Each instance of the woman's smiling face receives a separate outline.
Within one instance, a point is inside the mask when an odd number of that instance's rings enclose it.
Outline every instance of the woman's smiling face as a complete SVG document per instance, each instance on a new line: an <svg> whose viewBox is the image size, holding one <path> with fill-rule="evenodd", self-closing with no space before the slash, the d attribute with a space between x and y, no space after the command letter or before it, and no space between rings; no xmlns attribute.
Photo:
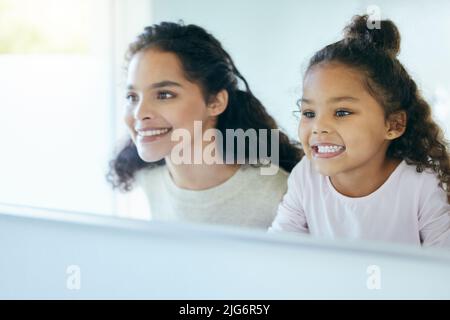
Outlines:
<svg viewBox="0 0 450 320"><path fill-rule="evenodd" d="M181 62L175 54L168 52L164 52L153 49L149 49L137 53L133 56L128 66L127 87L127 92L126 96L127 102L124 119L132 139L136 145L139 155L144 161L151 162L158 161L169 155L173 147L180 142L171 141L171 133L176 129L182 128L188 130L194 137L194 121L202 121L203 131L214 126L214 119L209 117L206 103L203 95L200 86L187 80L184 74ZM141 133L141 129L145 129L146 133Z"/></svg>
<svg viewBox="0 0 450 320"><path fill-rule="evenodd" d="M376 159L383 160L385 156L389 142L387 138L388 127L383 108L369 93L364 85L364 79L361 73L344 65L335 63L313 66L306 74L303 85L303 96L301 100L301 118L299 126L299 137L307 156L312 162L317 171L323 175L333 176L363 169Z"/></svg>

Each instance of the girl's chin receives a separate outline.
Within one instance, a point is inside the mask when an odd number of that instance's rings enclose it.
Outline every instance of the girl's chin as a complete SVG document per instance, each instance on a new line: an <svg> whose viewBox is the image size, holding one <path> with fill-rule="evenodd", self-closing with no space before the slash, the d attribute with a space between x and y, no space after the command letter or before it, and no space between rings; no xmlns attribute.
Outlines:
<svg viewBox="0 0 450 320"><path fill-rule="evenodd" d="M335 167L331 165L321 164L320 164L316 162L314 165L315 170L320 174L324 176L333 176L340 172L338 171L336 167Z"/></svg>

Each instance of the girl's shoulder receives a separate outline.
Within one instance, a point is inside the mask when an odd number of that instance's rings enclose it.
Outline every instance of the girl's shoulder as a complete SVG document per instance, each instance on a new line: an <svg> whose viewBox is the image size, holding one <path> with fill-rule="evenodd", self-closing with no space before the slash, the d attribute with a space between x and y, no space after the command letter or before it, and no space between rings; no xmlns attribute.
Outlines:
<svg viewBox="0 0 450 320"><path fill-rule="evenodd" d="M315 170L312 164L311 160L304 156L300 162L294 167L290 175L291 177L296 178L300 178L309 177L309 178L316 177L320 177L319 173Z"/></svg>
<svg viewBox="0 0 450 320"><path fill-rule="evenodd" d="M417 185L428 186L434 185L439 183L439 179L436 172L430 168L426 168L423 170L419 170L416 164L410 164L403 160L399 165L397 169L399 172L399 178L406 183L413 183Z"/></svg>
<svg viewBox="0 0 450 320"><path fill-rule="evenodd" d="M312 192L324 184L326 178L318 173L314 168L312 164L311 160L304 156L300 162L295 166L289 176L288 181L288 188L299 191L302 190L302 192Z"/></svg>
<svg viewBox="0 0 450 320"><path fill-rule="evenodd" d="M437 202L443 201L443 203L447 202L447 197L446 192L440 184L440 181L436 172L429 168L422 170L418 169L417 165L408 163L404 160L403 160L396 169L396 174L391 184L392 189L394 193L402 192L404 195L408 195L412 201L416 201L422 204L428 203L432 198L434 202Z"/></svg>
<svg viewBox="0 0 450 320"><path fill-rule="evenodd" d="M416 165L412 164L408 164L405 160L401 162L402 169L400 173L398 178L402 188L407 188L413 193L414 191L419 195L424 198L428 198L434 194L445 194L445 190L441 187L439 178L436 172L429 168L423 170L419 170Z"/></svg>

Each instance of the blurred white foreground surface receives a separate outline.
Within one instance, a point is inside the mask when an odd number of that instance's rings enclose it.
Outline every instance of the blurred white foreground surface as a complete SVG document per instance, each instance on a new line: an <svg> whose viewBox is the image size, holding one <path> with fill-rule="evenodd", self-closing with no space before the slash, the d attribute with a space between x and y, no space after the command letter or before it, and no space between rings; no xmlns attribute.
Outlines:
<svg viewBox="0 0 450 320"><path fill-rule="evenodd" d="M67 213L59 211L0 205L0 299L238 299L450 299L450 254L448 250L428 250L405 246L378 244L357 244L300 237L295 235L277 235L226 228L137 221L82 214Z"/></svg>

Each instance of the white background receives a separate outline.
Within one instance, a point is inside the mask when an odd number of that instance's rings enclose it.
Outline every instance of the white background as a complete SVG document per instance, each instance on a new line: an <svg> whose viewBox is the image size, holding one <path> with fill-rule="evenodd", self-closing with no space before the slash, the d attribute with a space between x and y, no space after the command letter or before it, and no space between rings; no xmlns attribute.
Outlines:
<svg viewBox="0 0 450 320"><path fill-rule="evenodd" d="M233 57L238 68L247 79L254 92L292 137L296 138L296 120L290 115L300 94L302 74L310 56L325 45L340 39L342 29L354 14L365 13L368 5L378 5L383 18L390 18L398 25L402 36L402 48L400 59L411 73L426 97L433 106L436 118L450 133L450 60L450 36L450 1L339 1L323 0L312 2L293 0L265 1L249 0L207 1L161 0L145 1L97 0L92 2L92 50L90 56L38 55L0 55L0 202L147 219L148 213L144 197L138 190L125 196L112 191L105 179L107 164L118 145L127 135L121 119L123 99L123 58L127 43L146 25L167 20L198 24L213 33Z"/></svg>

